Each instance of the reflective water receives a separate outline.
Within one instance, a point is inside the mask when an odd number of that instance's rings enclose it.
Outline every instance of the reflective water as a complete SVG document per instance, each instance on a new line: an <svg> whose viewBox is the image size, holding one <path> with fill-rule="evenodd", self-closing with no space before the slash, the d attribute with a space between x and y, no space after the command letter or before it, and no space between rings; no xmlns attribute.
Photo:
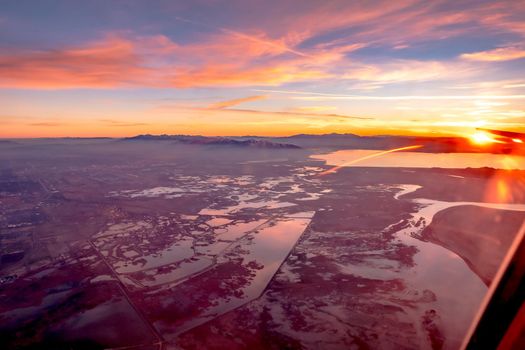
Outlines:
<svg viewBox="0 0 525 350"><path fill-rule="evenodd" d="M214 218L207 221L206 220L206 224L212 227L216 227L220 226L225 225L232 222L233 220L225 218Z"/></svg>
<svg viewBox="0 0 525 350"><path fill-rule="evenodd" d="M363 167L396 167L431 168L435 167L444 168L470 168L491 167L497 169L516 169L525 170L525 156L497 154L477 153L433 153L411 152L396 152L383 155L373 158L360 161L353 164L346 165L344 164L381 152L377 150L341 150L326 154L312 155L311 158L318 159L326 161L327 165L338 166Z"/></svg>
<svg viewBox="0 0 525 350"><path fill-rule="evenodd" d="M250 202L240 201L239 204L227 207L223 209L217 209L207 208L200 210L199 215L215 215L217 216L234 214L244 209L262 209L260 208L269 209L278 209L297 205L295 203L274 201L275 200L269 200L265 201L260 201Z"/></svg>
<svg viewBox="0 0 525 350"><path fill-rule="evenodd" d="M119 261L113 265L117 273L131 273L154 268L189 258L194 254L192 247L193 243L193 239L182 239L174 243L168 247L153 254L145 255L139 257L133 261Z"/></svg>
<svg viewBox="0 0 525 350"><path fill-rule="evenodd" d="M165 271L150 270L142 272L149 278L142 279L140 283L144 286L151 287L171 282L183 280L195 274L196 274L213 265L213 260L205 257L201 257L183 261L175 268L166 269Z"/></svg>
<svg viewBox="0 0 525 350"><path fill-rule="evenodd" d="M291 218L289 219L280 219L270 222L239 240L227 250L232 254L238 254L238 258L242 259L242 265L251 271L252 277L246 281L244 285L238 286L238 295L225 298L216 298L214 306L207 308L203 314L188 321L178 327L177 333L183 332L240 306L259 297L290 252L309 223L311 219L301 218ZM227 257L218 260L228 261Z"/></svg>
<svg viewBox="0 0 525 350"><path fill-rule="evenodd" d="M265 222L265 220L255 220L257 221L243 222L237 222L234 224L229 225L225 227L226 231L218 235L217 238L222 241L234 241L240 238L248 233Z"/></svg>
<svg viewBox="0 0 525 350"><path fill-rule="evenodd" d="M409 269L401 269L397 271L383 270L383 274L374 278L389 279L401 275L409 283L411 288L422 291L428 290L433 292L437 297L434 306L443 321L443 325L447 339L447 348L454 348L459 346L487 290L486 286L477 274L473 272L461 257L449 250L433 243L423 241L415 237L427 226L430 225L435 214L445 209L457 206L470 205L495 209L525 211L525 204L512 204L473 202L449 202L426 199L414 199L413 202L420 204L420 209L415 213L411 213L412 217L407 227L397 232L396 237L403 243L409 246L415 246L418 251L414 257L414 266ZM401 196L416 190L421 186L413 185L400 185L401 191L394 196L401 201ZM370 276L371 270L361 271L361 274Z"/></svg>

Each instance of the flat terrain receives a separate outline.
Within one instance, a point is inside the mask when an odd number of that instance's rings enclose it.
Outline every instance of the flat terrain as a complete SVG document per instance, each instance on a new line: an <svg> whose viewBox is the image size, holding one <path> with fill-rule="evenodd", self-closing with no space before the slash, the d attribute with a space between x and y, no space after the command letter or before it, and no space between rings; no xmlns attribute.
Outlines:
<svg viewBox="0 0 525 350"><path fill-rule="evenodd" d="M443 202L484 202L496 172L489 169L442 169L344 168L334 174L319 175L330 167L309 157L313 151L298 149L248 149L199 145L103 140L91 142L49 141L0 146L0 342L3 348L93 349L98 348L155 349L246 349L345 349L349 348L420 349L456 348L514 234L525 217L525 212L460 205L437 211L431 223L424 209ZM520 186L508 186L513 204L525 203ZM523 181L524 172L505 173L507 183ZM464 282L451 291L445 282L454 278Z"/></svg>
<svg viewBox="0 0 525 350"><path fill-rule="evenodd" d="M493 279L506 253L513 241L516 233L524 222L524 214L518 211L501 210L471 206L463 206L444 210L436 214L432 222L422 233L423 238L440 245L460 255L488 286Z"/></svg>

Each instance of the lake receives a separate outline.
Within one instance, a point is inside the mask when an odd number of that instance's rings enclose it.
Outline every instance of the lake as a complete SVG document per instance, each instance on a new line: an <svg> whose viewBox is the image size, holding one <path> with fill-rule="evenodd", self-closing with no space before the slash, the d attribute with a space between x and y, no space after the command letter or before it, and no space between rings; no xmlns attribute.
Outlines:
<svg viewBox="0 0 525 350"><path fill-rule="evenodd" d="M525 157L521 156L501 154L473 153L434 153L412 152L397 152L380 155L376 157L359 160L359 159L371 156L382 151L378 150L360 150L341 150L325 154L312 155L311 158L324 160L327 165L338 166L365 167L396 167L419 168L431 168L435 167L442 168L474 168L489 167L497 169L506 169L525 170Z"/></svg>

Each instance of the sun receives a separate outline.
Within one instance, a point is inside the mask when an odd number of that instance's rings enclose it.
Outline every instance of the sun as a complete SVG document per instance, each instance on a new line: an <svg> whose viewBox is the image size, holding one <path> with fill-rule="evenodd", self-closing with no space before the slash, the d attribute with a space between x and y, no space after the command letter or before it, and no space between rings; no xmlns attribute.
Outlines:
<svg viewBox="0 0 525 350"><path fill-rule="evenodd" d="M482 145L483 145L495 142L495 141L491 136L491 135L485 132L480 131L473 134L469 136L470 141L475 144Z"/></svg>

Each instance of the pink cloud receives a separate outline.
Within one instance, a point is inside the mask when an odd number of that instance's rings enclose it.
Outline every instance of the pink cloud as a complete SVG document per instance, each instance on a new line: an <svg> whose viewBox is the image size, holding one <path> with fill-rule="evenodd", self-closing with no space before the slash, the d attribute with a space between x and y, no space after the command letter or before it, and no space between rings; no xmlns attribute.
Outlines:
<svg viewBox="0 0 525 350"><path fill-rule="evenodd" d="M60 88L93 87L98 88L125 85L131 85L148 80L148 70L141 65L143 59L134 52L134 46L131 42L115 36L109 36L103 40L90 43L82 47L69 48L60 50L38 51L10 51L4 50L0 55L0 86L4 87L25 88Z"/></svg>
<svg viewBox="0 0 525 350"><path fill-rule="evenodd" d="M0 55L0 86L16 88L76 88L80 87L101 88L124 86L168 86L185 87L218 85L275 84L292 81L322 78L328 76L325 72L307 66L311 58L291 52L282 40L271 40L260 34L245 36L235 33L214 35L199 43L180 45L161 35L156 36L131 38L115 35L109 35L103 39L80 46L48 51L3 51Z"/></svg>
<svg viewBox="0 0 525 350"><path fill-rule="evenodd" d="M311 56L290 50L283 40L272 40L262 34L242 35L238 33L220 33L208 37L204 40L197 43L180 45L161 35L145 37L125 37L114 34L108 35L103 39L80 46L48 51L23 51L0 53L0 86L16 88L76 88L80 87L103 88L125 86L188 87L221 85L222 86L236 86L253 84L272 85L287 82L326 78L331 75L320 64L342 57L340 52L320 50L318 57Z"/></svg>
<svg viewBox="0 0 525 350"><path fill-rule="evenodd" d="M441 1L422 3L418 1L351 2L343 1L319 2L314 6L298 6L291 11L278 3L273 10L280 16L258 15L245 19L242 25L231 28L213 27L187 19L175 18L188 24L208 28L207 33L190 43L178 43L164 35L142 36L127 34L110 34L99 40L71 47L44 51L3 50L0 54L0 87L19 88L109 88L127 86L170 87L247 86L251 85L274 86L285 83L331 79L349 79L367 82L417 81L450 78L468 71L467 62L421 62L416 60L366 64L352 59L352 52L374 44L388 45L396 49L406 48L421 40L441 39L485 29L500 32L525 33L524 25L516 20L516 14L523 13L523 9L512 4L513 14L500 4L482 4L470 9L460 10ZM477 53L468 53L460 56L465 59L491 61L523 58L523 49L507 48ZM340 35L320 43L319 37L347 28L353 30L351 35Z"/></svg>

